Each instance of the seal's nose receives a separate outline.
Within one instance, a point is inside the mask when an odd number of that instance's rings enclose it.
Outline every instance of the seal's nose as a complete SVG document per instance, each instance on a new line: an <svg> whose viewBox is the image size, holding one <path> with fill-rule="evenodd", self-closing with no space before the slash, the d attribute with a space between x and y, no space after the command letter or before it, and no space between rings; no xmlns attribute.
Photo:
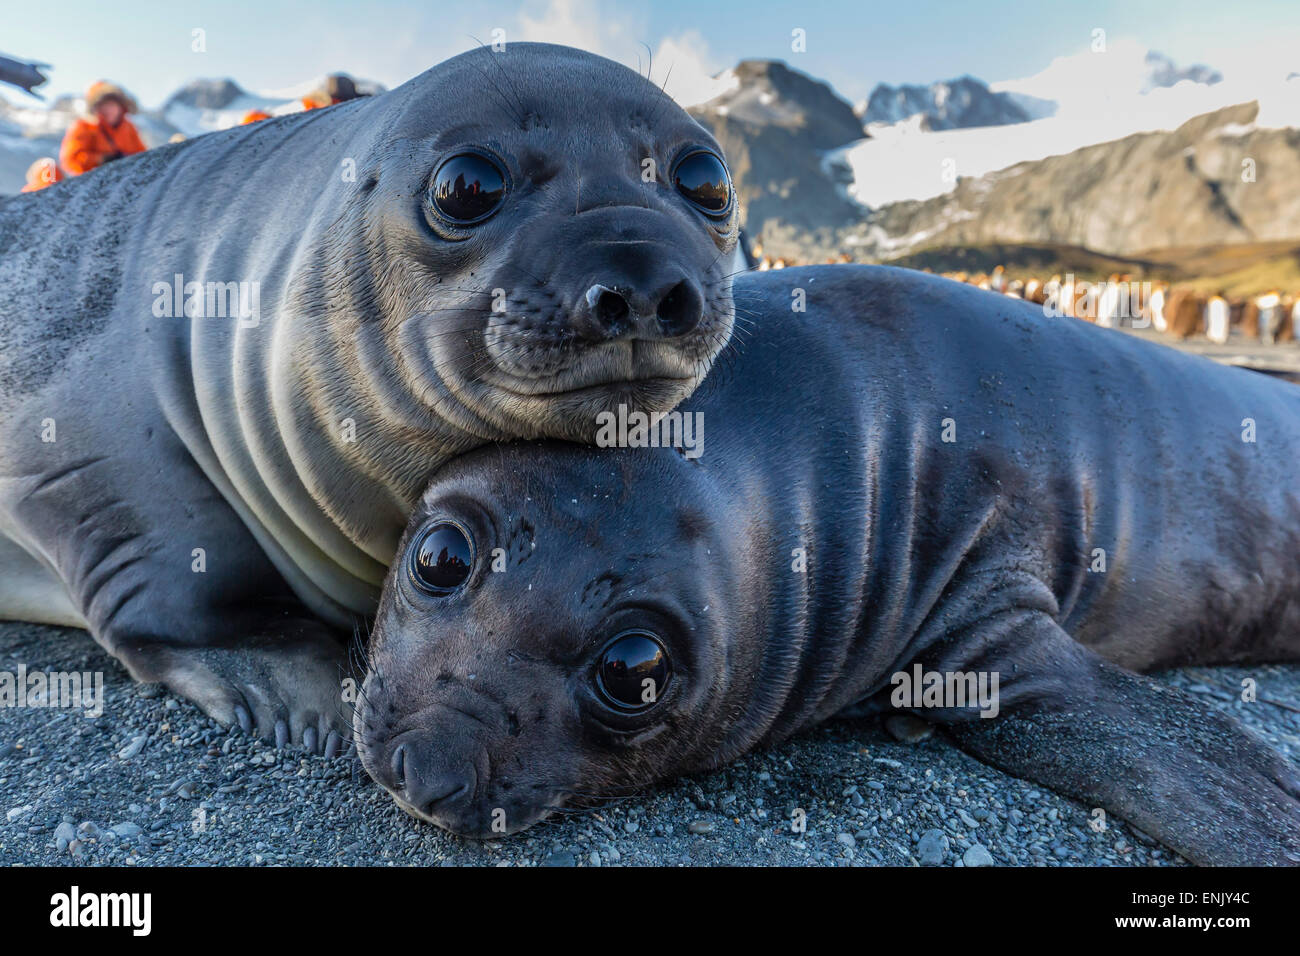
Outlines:
<svg viewBox="0 0 1300 956"><path fill-rule="evenodd" d="M657 338L683 336L699 326L703 313L703 297L688 279L674 279L649 292L625 285L608 286L596 282L586 291L580 313L581 325L590 338L605 340L618 338L633 333Z"/></svg>
<svg viewBox="0 0 1300 956"><path fill-rule="evenodd" d="M392 778L390 787L408 804L424 814L429 815L465 801L472 792L473 782L468 773L449 769L422 758L420 749L401 744L394 750L391 764Z"/></svg>

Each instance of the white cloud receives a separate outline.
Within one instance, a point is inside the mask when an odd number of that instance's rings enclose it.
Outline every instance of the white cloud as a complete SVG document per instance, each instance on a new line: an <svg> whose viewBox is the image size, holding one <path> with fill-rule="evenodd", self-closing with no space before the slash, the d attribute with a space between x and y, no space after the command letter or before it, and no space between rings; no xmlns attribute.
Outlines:
<svg viewBox="0 0 1300 956"><path fill-rule="evenodd" d="M703 36L695 29L660 38L657 46L650 42L648 27L644 18L631 15L628 10L590 0L550 0L536 15L520 14L518 32L511 37L524 41L558 43L586 50L622 63L645 74L649 69L651 81L665 86L666 92L683 105L691 105L712 97L716 88L715 74L722 68L711 53ZM646 44L650 44L652 55L648 57Z"/></svg>
<svg viewBox="0 0 1300 956"><path fill-rule="evenodd" d="M635 44L637 35L627 29L628 18L607 15L593 0L550 0L539 16L533 17L521 12L519 19L519 39L528 42L543 42L567 45L617 59L615 53Z"/></svg>

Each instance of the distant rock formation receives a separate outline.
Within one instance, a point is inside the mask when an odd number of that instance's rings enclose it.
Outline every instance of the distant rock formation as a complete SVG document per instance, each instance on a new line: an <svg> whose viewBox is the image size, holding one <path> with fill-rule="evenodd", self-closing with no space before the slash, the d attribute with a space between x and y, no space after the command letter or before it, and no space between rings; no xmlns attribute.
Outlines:
<svg viewBox="0 0 1300 956"><path fill-rule="evenodd" d="M927 86L913 85L892 86L880 83L860 109L862 122L891 124L918 118L920 129L931 130L995 126L1027 122L1032 117L1013 97L1005 93L994 93L981 81L969 76L933 83Z"/></svg>
<svg viewBox="0 0 1300 956"><path fill-rule="evenodd" d="M824 83L815 80L778 61L747 60L731 71L732 87L720 96L690 109L692 115L715 134L724 149L735 179L742 207L743 224L750 236L762 240L764 233L783 226L798 231L827 230L862 220L863 210L846 197L845 186L852 180L849 169L827 162L825 152L866 136L851 106Z"/></svg>

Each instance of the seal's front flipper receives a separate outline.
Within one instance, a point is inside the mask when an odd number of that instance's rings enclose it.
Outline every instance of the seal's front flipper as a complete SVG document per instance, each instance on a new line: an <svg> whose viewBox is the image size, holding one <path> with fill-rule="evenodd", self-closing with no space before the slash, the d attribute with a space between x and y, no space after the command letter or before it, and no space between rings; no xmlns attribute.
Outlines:
<svg viewBox="0 0 1300 956"><path fill-rule="evenodd" d="M350 738L353 703L344 689L349 670L345 646L318 622L277 620L265 633L235 630L229 643L198 644L148 640L120 642L115 652L137 680L163 683L174 692L196 703L204 712L221 723L276 742L281 748L289 743L300 744L312 752L333 756L345 747Z"/></svg>
<svg viewBox="0 0 1300 956"><path fill-rule="evenodd" d="M998 768L1118 815L1190 860L1203 865L1300 864L1300 770L1235 719L1180 692L1110 664L1072 640L1045 614L1018 618L983 645L990 656L973 664L998 669L1003 686L1001 717L957 721L948 727L959 746Z"/></svg>

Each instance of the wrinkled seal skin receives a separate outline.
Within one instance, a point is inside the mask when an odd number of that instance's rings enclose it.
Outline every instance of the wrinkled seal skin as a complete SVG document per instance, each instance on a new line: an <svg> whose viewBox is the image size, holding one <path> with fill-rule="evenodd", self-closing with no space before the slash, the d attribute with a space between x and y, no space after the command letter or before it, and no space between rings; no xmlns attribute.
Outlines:
<svg viewBox="0 0 1300 956"><path fill-rule="evenodd" d="M717 143L653 83L616 63L564 47L515 43L499 54L483 48L447 61L388 94L204 136L115 163L52 189L0 203L0 616L85 626L140 679L164 681L223 721L237 720L266 734L347 732L351 716L340 712L339 671L345 656L333 630L374 612L384 574L411 509L439 464L484 442L517 437L592 440L597 412L619 406L666 411L691 392L729 338L733 316L729 288L737 215L708 219L667 182L675 156ZM441 160L467 150L487 151L504 166L511 187L502 206L479 226L452 228L432 210L425 191ZM680 281L698 296L698 323L672 336L649 321L594 328L585 294L596 283L648 297ZM256 282L260 307L255 318L165 316L176 274L185 282ZM646 158L655 159L658 180L642 181ZM41 440L45 421L54 422L56 441Z"/></svg>
<svg viewBox="0 0 1300 956"><path fill-rule="evenodd" d="M920 662L927 670L999 673L1001 714L990 721L965 708L915 710L947 725L957 744L990 763L1123 817L1198 863L1293 863L1300 843L1300 778L1295 767L1231 717L1140 675L1168 666L1300 659L1300 389L1251 372L1230 368L949 281L893 268L830 266L745 275L733 287L738 310L753 317L683 409L704 414L704 453L693 462L673 449L595 449L553 442L482 448L444 468L427 490L405 538L448 517L470 531L477 557L464 587L434 599L413 586L400 553L382 598L355 735L365 767L412 813L464 834L488 836L498 807L510 833L584 797L626 793L665 777L712 768L838 714L889 711L892 675ZM645 717L618 717L592 692L596 653L630 626L654 631L669 649L674 675ZM793 290L806 290L807 313L791 312ZM1242 442L1244 418L1255 420L1257 443ZM1106 550L1106 571L1090 572L1095 548ZM487 557L502 548L506 570L492 572ZM806 550L807 573L794 572L795 549ZM943 442L944 419L955 422L955 442Z"/></svg>

